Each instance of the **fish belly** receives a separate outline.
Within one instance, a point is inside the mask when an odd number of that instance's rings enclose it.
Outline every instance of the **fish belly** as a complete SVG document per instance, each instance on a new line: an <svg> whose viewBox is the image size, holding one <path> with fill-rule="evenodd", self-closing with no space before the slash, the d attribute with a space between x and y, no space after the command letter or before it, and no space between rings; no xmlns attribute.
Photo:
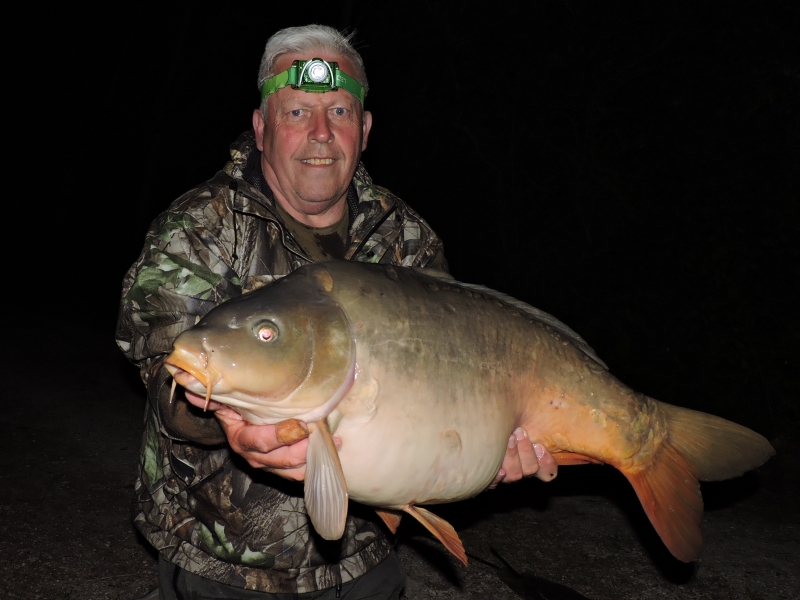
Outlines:
<svg viewBox="0 0 800 600"><path fill-rule="evenodd" d="M494 479L505 454L509 432L513 430L514 409L501 399L490 401L477 390L470 394L462 387L446 389L431 385L429 381L392 380L384 377L373 405L360 411L346 411L335 433L343 441L339 455L351 498L362 503L380 507L399 508L407 504L434 504L471 497L483 491Z"/></svg>
<svg viewBox="0 0 800 600"><path fill-rule="evenodd" d="M476 495L493 482L507 450L507 439L519 422L526 405L519 392L530 364L529 338L523 330L525 320L515 316L500 302L423 279L407 271L398 270L390 277L377 270L365 270L353 278L331 266L336 278L332 293L346 315L355 339L357 372L355 385L339 406L342 417L335 434L343 440L340 457L351 498L367 504L386 507L454 501Z"/></svg>

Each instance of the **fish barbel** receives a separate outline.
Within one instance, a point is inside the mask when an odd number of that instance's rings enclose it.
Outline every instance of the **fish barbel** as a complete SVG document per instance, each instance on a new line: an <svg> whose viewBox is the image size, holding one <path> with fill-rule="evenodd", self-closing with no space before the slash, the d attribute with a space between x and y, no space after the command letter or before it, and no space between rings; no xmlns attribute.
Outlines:
<svg viewBox="0 0 800 600"><path fill-rule="evenodd" d="M656 401L627 387L612 375L582 338L550 315L488 288L466 284L418 269L340 261L310 264L266 287L214 307L195 327L179 335L165 364L181 386L234 408L251 424L275 424L291 418L306 422L310 429L305 486L306 506L313 526L325 539L338 539L344 531L348 497L373 507L394 532L404 511L414 516L466 564L466 556L457 534L449 524L420 506L471 498L490 486L504 458L509 433L521 425L533 441L544 445L559 464L606 463L620 470L633 486L648 517L672 555L686 563L697 558L702 545L700 527L703 505L698 481L733 478L763 463L774 451L766 439L751 430L718 417ZM343 443L338 453L331 437L332 431Z"/></svg>

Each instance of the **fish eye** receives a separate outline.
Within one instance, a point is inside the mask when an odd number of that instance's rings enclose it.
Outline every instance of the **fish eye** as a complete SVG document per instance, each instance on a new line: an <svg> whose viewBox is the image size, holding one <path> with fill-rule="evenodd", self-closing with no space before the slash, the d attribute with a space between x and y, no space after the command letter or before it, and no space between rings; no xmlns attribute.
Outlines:
<svg viewBox="0 0 800 600"><path fill-rule="evenodd" d="M257 339L262 342L271 342L278 338L278 331L276 327L273 323L269 322L265 323L263 322L255 325L254 332Z"/></svg>

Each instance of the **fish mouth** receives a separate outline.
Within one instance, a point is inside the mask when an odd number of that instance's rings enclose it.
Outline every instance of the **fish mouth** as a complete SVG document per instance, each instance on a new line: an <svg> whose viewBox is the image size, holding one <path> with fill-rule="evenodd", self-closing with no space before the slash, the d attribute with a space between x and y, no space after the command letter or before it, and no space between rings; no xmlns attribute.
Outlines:
<svg viewBox="0 0 800 600"><path fill-rule="evenodd" d="M177 348L165 359L164 366L170 373L176 383L196 394L205 396L205 409L209 404L214 386L220 381L221 377L216 371L208 366L207 356L202 351L199 355Z"/></svg>
<svg viewBox="0 0 800 600"><path fill-rule="evenodd" d="M177 383L183 387L191 390L197 392L199 387L203 386L203 394L209 387L214 388L206 383L207 379L203 373L199 373L196 375L171 364L165 364L165 366Z"/></svg>

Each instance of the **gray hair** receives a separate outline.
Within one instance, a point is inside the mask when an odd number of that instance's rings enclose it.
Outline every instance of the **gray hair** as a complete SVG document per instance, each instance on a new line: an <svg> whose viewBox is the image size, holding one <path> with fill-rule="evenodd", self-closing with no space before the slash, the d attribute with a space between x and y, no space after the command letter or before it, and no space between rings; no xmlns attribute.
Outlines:
<svg viewBox="0 0 800 600"><path fill-rule="evenodd" d="M274 66L278 58L283 54L322 51L348 59L353 65L355 73L347 73L352 76L368 91L368 83L362 58L351 43L353 32L346 36L330 26L315 24L285 28L272 35L267 42L260 66L258 80L258 87L260 91L264 81L275 75ZM262 102L260 108L262 113L266 114L267 97Z"/></svg>

